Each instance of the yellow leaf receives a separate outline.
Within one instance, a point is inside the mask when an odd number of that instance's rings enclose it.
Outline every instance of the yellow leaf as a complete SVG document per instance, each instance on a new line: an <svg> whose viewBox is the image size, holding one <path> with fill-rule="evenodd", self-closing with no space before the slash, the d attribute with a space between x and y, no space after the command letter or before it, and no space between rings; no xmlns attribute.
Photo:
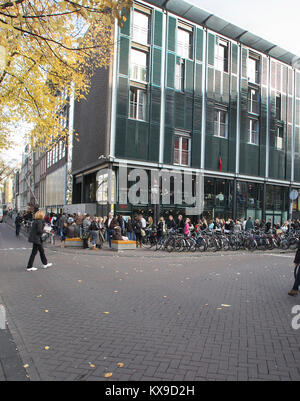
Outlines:
<svg viewBox="0 0 300 401"><path fill-rule="evenodd" d="M119 361L118 366L118 367L122 368L124 365L124 363L120 363Z"/></svg>
<svg viewBox="0 0 300 401"><path fill-rule="evenodd" d="M43 349L48 350L51 348L49 346L44 346L46 347Z"/></svg>
<svg viewBox="0 0 300 401"><path fill-rule="evenodd" d="M108 378L112 376L112 375L111 371L110 373L107 373L103 376L106 378Z"/></svg>
<svg viewBox="0 0 300 401"><path fill-rule="evenodd" d="M91 363L89 363L90 367L91 368L95 368L95 365Z"/></svg>
<svg viewBox="0 0 300 401"><path fill-rule="evenodd" d="M110 314L110 312L104 312L104 314Z"/></svg>

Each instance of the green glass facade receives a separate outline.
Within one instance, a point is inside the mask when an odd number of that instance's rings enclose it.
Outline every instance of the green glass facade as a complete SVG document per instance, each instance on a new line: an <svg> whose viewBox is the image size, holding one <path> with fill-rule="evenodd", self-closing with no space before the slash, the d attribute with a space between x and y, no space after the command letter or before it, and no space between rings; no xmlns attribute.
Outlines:
<svg viewBox="0 0 300 401"><path fill-rule="evenodd" d="M114 137L114 148L110 150L111 164L118 174L117 163L124 160L130 165L200 171L205 174L205 212L212 216L222 216L266 218L283 219L288 218L289 204L288 194L291 188L300 188L300 71L294 69L292 65L276 59L233 38L233 34L223 35L195 22L195 16L190 20L180 17L180 6L176 14L153 5L160 6L159 1L135 3L123 27L118 29L117 52L114 57L117 64L115 78L116 92L112 102L115 108L114 129L108 134ZM220 203L215 200L222 186L225 201ZM137 25L138 17L148 21L145 28ZM140 29L142 41L137 40L136 29ZM151 205L144 205L145 209L151 210ZM175 205L168 205L171 210Z"/></svg>

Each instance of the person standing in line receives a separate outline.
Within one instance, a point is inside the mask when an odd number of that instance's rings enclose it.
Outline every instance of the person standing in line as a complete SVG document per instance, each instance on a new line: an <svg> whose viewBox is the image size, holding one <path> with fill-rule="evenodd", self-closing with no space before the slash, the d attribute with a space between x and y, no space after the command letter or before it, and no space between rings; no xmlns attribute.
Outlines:
<svg viewBox="0 0 300 401"><path fill-rule="evenodd" d="M133 233L133 226L132 222L131 217L129 217L127 222L126 225L126 229L127 235L130 241L133 241L134 240Z"/></svg>
<svg viewBox="0 0 300 401"><path fill-rule="evenodd" d="M133 228L135 233L136 241L136 245L137 249L139 244L141 249L142 247L142 237L141 233L142 227L142 223L139 217L137 216L135 216L133 224Z"/></svg>
<svg viewBox="0 0 300 401"><path fill-rule="evenodd" d="M114 232L114 229L117 225L118 227L118 222L117 218L114 218L112 212L110 212L107 219L105 223L105 227L107 231L107 239L109 243L109 248L111 248L111 243Z"/></svg>
<svg viewBox="0 0 300 401"><path fill-rule="evenodd" d="M89 231L91 232L91 240L92 248L90 249L97 251L97 242L99 238L99 233L100 227L98 221L98 217L96 216L95 215L89 227Z"/></svg>
<svg viewBox="0 0 300 401"><path fill-rule="evenodd" d="M23 220L20 214L21 213L18 213L15 220L16 233L16 237L19 238L20 231L22 222Z"/></svg>
<svg viewBox="0 0 300 401"><path fill-rule="evenodd" d="M38 269L33 267L33 263L36 256L39 251L42 263L42 268L46 269L47 268L52 266L52 263L48 263L44 250L42 242L42 236L44 229L44 225L43 221L45 217L45 213L43 211L39 211L34 215L34 219L29 236L29 242L33 243L32 252L27 265L27 271L35 271Z"/></svg>
<svg viewBox="0 0 300 401"><path fill-rule="evenodd" d="M299 292L300 282L300 267L298 267L298 270L295 282L293 288L288 294L288 295L293 296L297 296ZM298 243L298 249L294 260L295 268L300 265L300 240Z"/></svg>
<svg viewBox="0 0 300 401"><path fill-rule="evenodd" d="M85 218L82 223L82 229L83 243L83 247L84 249L88 248L89 229L89 228L91 224L90 215L87 214Z"/></svg>

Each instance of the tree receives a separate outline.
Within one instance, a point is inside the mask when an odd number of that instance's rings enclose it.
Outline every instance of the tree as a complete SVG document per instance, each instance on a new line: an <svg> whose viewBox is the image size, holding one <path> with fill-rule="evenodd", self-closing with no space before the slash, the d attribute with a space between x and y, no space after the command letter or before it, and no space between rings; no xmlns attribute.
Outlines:
<svg viewBox="0 0 300 401"><path fill-rule="evenodd" d="M10 145L9 138L12 131L11 123L23 121L32 125L29 141L31 146L46 149L59 138L66 136L64 111L73 91L76 100L84 98L88 92L91 78L96 68L105 68L110 64L113 47L113 29L115 21L121 26L124 22L132 4L132 0L0 0L0 150Z"/></svg>

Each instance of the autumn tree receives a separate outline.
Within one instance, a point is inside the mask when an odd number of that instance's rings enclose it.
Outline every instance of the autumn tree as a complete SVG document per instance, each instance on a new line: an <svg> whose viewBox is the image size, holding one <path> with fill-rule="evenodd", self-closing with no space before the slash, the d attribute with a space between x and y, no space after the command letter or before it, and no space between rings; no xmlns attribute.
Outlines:
<svg viewBox="0 0 300 401"><path fill-rule="evenodd" d="M122 25L132 4L132 0L8 0L0 0L0 150L8 146L11 132L11 123L21 121L31 124L30 145L47 148L58 138L66 135L64 128L64 108L73 91L76 100L85 96L89 90L90 80L96 68L104 68L110 64L114 41L113 30L115 22ZM13 138L16 142L19 138Z"/></svg>

